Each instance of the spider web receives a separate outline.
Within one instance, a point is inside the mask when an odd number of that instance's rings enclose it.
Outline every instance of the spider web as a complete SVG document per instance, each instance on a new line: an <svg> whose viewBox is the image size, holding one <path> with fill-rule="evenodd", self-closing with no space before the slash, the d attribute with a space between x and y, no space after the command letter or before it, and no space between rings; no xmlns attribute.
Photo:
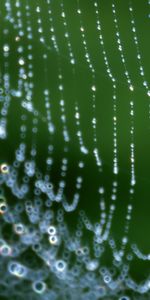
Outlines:
<svg viewBox="0 0 150 300"><path fill-rule="evenodd" d="M143 223L143 230L147 229L149 184L149 132L150 112L149 55L147 40L149 21L149 1L139 4L134 1L119 2L115 1L50 1L7 0L0 3L1 25L1 46L0 55L1 59L0 78L0 113L1 171L0 178L1 186L0 195L1 241L0 239L1 270L0 295L8 297L10 292L15 299L23 299L27 296L31 299L54 299L96 299L143 299L142 293L149 299L149 265L150 255L147 250L149 246L149 240L139 234L140 230L136 226ZM137 279L134 270L136 261L144 264L145 275ZM141 205L141 195L147 199ZM139 265L137 273L144 272ZM21 291L15 289L19 284Z"/></svg>

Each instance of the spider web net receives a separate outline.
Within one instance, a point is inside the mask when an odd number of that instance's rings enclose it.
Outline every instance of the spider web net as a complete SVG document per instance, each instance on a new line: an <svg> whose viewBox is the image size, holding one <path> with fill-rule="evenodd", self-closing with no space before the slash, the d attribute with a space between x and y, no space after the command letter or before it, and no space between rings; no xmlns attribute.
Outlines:
<svg viewBox="0 0 150 300"><path fill-rule="evenodd" d="M18 1L1 1L0 8L1 21L0 32L1 37L0 48L1 65L0 72L0 171L0 227L0 295L6 297L11 294L13 299L70 299L117 299L121 300L136 299L149 299L149 240L143 233L148 228L149 166L149 138L150 104L148 31L149 21L149 2L138 3L134 1L86 1L80 0L72 1L60 0L30 1L26 0ZM136 280L135 267L138 275Z"/></svg>

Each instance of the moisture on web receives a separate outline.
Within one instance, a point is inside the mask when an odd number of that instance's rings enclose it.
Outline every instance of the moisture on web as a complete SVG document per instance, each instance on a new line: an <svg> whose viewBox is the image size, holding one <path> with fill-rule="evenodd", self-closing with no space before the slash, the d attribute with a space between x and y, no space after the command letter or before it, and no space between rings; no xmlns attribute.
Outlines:
<svg viewBox="0 0 150 300"><path fill-rule="evenodd" d="M74 1L60 0L2 0L0 4L0 16L1 20L0 33L0 158L0 296L13 299L56 299L84 300L115 299L121 300L138 299L149 299L150 295L149 263L150 259L148 231L149 221L149 151L150 105L148 28L150 1L100 1L78 0Z"/></svg>

